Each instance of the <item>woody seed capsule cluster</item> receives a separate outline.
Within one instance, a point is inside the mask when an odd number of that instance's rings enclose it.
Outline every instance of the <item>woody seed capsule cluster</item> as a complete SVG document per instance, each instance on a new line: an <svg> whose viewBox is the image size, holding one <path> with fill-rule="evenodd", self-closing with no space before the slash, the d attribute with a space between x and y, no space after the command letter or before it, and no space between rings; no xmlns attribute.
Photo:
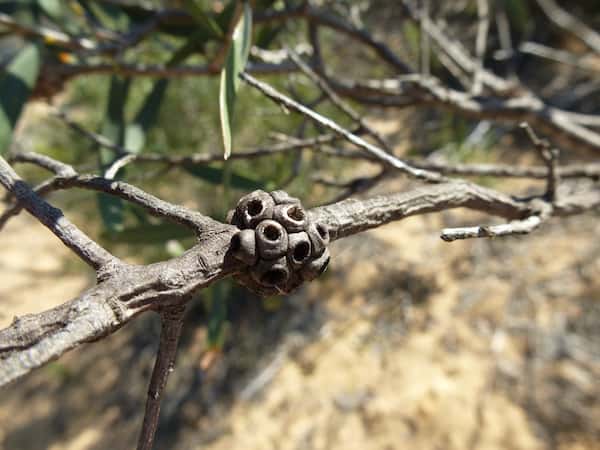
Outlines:
<svg viewBox="0 0 600 450"><path fill-rule="evenodd" d="M248 265L248 271L236 275L236 280L251 290L261 295L273 295L279 293L288 293L300 286L305 281L311 281L322 273L327 267L330 258L327 246L329 242L329 234L326 226L312 221L297 198L292 197L283 191L266 192L257 190L241 198L235 210L230 211L227 218L228 222L241 229L231 240L231 249L233 256Z"/></svg>

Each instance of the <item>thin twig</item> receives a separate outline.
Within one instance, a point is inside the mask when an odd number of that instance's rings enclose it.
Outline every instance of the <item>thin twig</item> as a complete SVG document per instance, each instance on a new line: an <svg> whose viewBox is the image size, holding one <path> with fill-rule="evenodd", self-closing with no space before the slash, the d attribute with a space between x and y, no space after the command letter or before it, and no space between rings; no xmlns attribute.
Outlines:
<svg viewBox="0 0 600 450"><path fill-rule="evenodd" d="M542 216L534 215L522 220L514 221L506 224L485 226L481 226L457 228L449 228L443 229L440 236L444 241L449 242L466 239L475 238L490 238L516 235L529 234L540 226L543 221Z"/></svg>
<svg viewBox="0 0 600 450"><path fill-rule="evenodd" d="M574 67L580 70L588 71L596 73L600 73L600 67L595 63L593 58L587 59L583 57L564 50L557 49L534 42L522 42L517 49L522 53L525 53L556 62Z"/></svg>
<svg viewBox="0 0 600 450"><path fill-rule="evenodd" d="M414 168L397 158L387 153L383 150L367 142L354 134L343 128L333 121L296 102L290 98L280 93L266 83L261 82L244 72L239 75L243 80L260 91L269 98L277 103L306 116L318 124L334 132L353 144L376 157L383 163L396 169L401 171L409 176L429 182L438 183L444 181L445 178L436 173Z"/></svg>
<svg viewBox="0 0 600 450"><path fill-rule="evenodd" d="M538 152L541 158L547 166L547 177L545 197L551 202L556 199L556 194L559 182L560 182L560 174L558 168L558 162L559 152L557 148L552 148L549 142L545 139L540 139L527 122L521 124L521 128L525 130L529 138Z"/></svg>
<svg viewBox="0 0 600 450"><path fill-rule="evenodd" d="M0 156L0 182L8 191L12 193L19 203L29 212L48 228L69 248L74 252L86 263L99 272L112 264L118 264L117 258L112 255L89 237L66 218L60 209L53 207L36 194L16 173L4 159Z"/></svg>
<svg viewBox="0 0 600 450"><path fill-rule="evenodd" d="M600 34L589 27L585 23L573 16L563 9L553 0L537 0L537 2L549 19L557 25L581 39L586 45L600 55Z"/></svg>
<svg viewBox="0 0 600 450"><path fill-rule="evenodd" d="M161 330L159 347L149 387L143 423L138 442L137 450L151 450L153 446L155 434L157 429L161 403L161 398L168 379L169 374L174 370L176 355L180 336L184 320L185 306L181 305L166 307L160 311L161 323Z"/></svg>
<svg viewBox="0 0 600 450"><path fill-rule="evenodd" d="M478 22L478 27L476 39L476 47L475 52L477 60L477 67L474 73L472 89L472 93L475 95L479 95L481 93L483 85L482 76L484 69L484 61L487 44L488 34L490 22L490 6L488 0L477 0Z"/></svg>
<svg viewBox="0 0 600 450"><path fill-rule="evenodd" d="M287 50L290 58L298 67L302 72L306 75L318 86L334 105L359 125L361 129L374 138L377 142L380 145L390 153L391 149L383 137L375 130L366 123L359 113L338 96L332 88L328 85L327 81L318 74L292 50L288 48Z"/></svg>
<svg viewBox="0 0 600 450"><path fill-rule="evenodd" d="M55 30L41 26L38 24L34 27L18 23L10 16L0 12L0 25L9 29L20 35L27 37L36 37L44 39L47 42L70 49L75 49L91 50L96 49L96 45L94 41L86 38L76 38L61 31Z"/></svg>
<svg viewBox="0 0 600 450"><path fill-rule="evenodd" d="M79 175L71 166L68 177L57 176L39 185L33 195L46 195L51 192L75 187L93 190L113 195L143 207L151 214L162 217L187 227L198 233L214 228L219 223L212 219L190 209L164 201L128 183L91 175ZM16 215L23 208L27 208L27 203L17 197L17 203L5 210L0 218L0 228L5 224L9 217ZM50 157L44 156L45 160L52 160ZM30 157L27 162L34 162Z"/></svg>
<svg viewBox="0 0 600 450"><path fill-rule="evenodd" d="M430 62L431 60L431 51L430 38L428 33L424 32L423 22L429 18L430 10L430 0L422 0L420 15L421 16L420 23L421 32L420 33L420 46L419 51L420 57L420 71L423 75L427 76L431 74Z"/></svg>

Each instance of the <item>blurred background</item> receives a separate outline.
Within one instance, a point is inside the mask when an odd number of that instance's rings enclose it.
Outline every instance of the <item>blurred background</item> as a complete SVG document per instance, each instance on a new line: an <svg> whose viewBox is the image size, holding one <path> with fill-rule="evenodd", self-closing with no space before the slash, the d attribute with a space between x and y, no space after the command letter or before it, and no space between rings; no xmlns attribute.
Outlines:
<svg viewBox="0 0 600 450"><path fill-rule="evenodd" d="M228 278L202 291L189 303L177 366L167 385L155 449L180 449L600 449L600 220L597 212L560 220L554 219L529 236L444 243L438 236L443 227L490 223L490 217L462 210L415 217L333 243L331 266L322 277L289 296L257 298ZM39 75L13 134L12 151L37 151L73 165L82 173L101 173L119 155L74 129L73 123L133 152L174 156L223 153L219 103L219 69L164 78L142 72L152 67L207 67L219 52L221 38L210 33L231 29L236 1L39 1L0 1L0 66L7 70L31 41L40 46ZM83 346L0 391L0 449L127 449L135 447L160 330L158 318L148 313L108 338ZM359 182L377 174L380 167L367 161L333 157L320 149L308 148L261 158L178 165L151 162L129 164L118 177L173 203L180 203L221 220L242 194L255 189L285 189L310 207L351 195L364 197L414 187L402 176L389 176L367 186ZM551 21L542 0L498 0L490 2L490 27L484 65L508 80L518 80L551 105L587 114L600 114L600 53L593 53L577 36ZM384 108L349 102L399 157L451 163L508 163L520 166L542 165L531 143L515 124L476 120L431 107ZM0 328L9 325L14 316L42 311L76 296L94 282L93 274L36 221L24 213L8 221L0 233ZM195 243L186 229L153 218L134 206L88 191L68 190L49 197L74 222L118 256L133 263L149 263L177 255ZM367 31L412 66L418 67L423 44L420 26L396 0L311 1L315 10ZM233 123L233 154L318 135L323 131L293 112L289 114L244 84L237 93ZM320 28L321 56L331 74L358 79L391 77L395 74L367 47L328 27ZM277 22L255 20L249 69L260 66L259 52L304 45L313 31L300 17ZM445 32L473 52L480 15L477 1L427 1L430 17L444 26ZM260 74L264 80L350 129L355 125L302 72ZM116 45L147 24L147 11L178 10L193 18L192 25L175 22L152 30L132 48ZM543 193L545 181L474 177L474 181L510 194L529 195ZM593 29L600 30L600 4L597 0L558 2ZM111 51L72 49L43 30L59 30L66 35L100 43ZM303 1L255 1L254 14L266 16L302 6ZM430 72L454 88L461 83L433 49ZM561 163L594 161L594 155L576 148L561 148ZM48 176L43 170L19 164L18 172L34 185Z"/></svg>

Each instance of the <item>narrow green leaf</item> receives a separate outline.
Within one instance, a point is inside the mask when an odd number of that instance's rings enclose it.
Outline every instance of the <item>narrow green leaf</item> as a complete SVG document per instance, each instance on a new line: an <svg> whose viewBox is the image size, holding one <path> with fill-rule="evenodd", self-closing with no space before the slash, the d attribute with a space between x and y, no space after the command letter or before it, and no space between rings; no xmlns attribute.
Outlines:
<svg viewBox="0 0 600 450"><path fill-rule="evenodd" d="M257 35L255 45L261 48L268 49L282 30L286 27L283 25L264 25L260 30Z"/></svg>
<svg viewBox="0 0 600 450"><path fill-rule="evenodd" d="M130 23L129 16L116 4L107 4L102 2L92 1L80 1L80 3L93 18L93 19L109 29L125 31L129 28Z"/></svg>
<svg viewBox="0 0 600 450"><path fill-rule="evenodd" d="M213 286L211 290L210 308L207 331L207 335L208 347L212 349L222 349L226 336L227 314L227 304L231 289L231 284L226 281L221 281Z"/></svg>
<svg viewBox="0 0 600 450"><path fill-rule="evenodd" d="M195 22L209 37L218 39L223 37L223 31L217 22L205 11L206 5L202 5L198 0L186 0L185 3L189 12L193 17Z"/></svg>
<svg viewBox="0 0 600 450"><path fill-rule="evenodd" d="M37 0L37 2L42 11L50 18L56 22L60 21L63 16L63 12L61 2L60 0Z"/></svg>
<svg viewBox="0 0 600 450"><path fill-rule="evenodd" d="M139 153L143 148L146 141L147 134L156 122L160 108L163 99L169 83L168 79L159 79L154 84L151 90L138 112L133 122L127 126L125 130L124 145L127 150L133 153ZM187 41L184 45L172 54L170 60L166 63L167 67L173 67L187 59L193 52L197 43L198 35L194 34Z"/></svg>
<svg viewBox="0 0 600 450"><path fill-rule="evenodd" d="M229 176L230 185L235 188L242 190L249 190L264 189L265 187L263 182L231 171L227 176L225 169L209 166L187 165L182 168L195 177L203 180L212 184L218 185L222 184L226 177Z"/></svg>
<svg viewBox="0 0 600 450"><path fill-rule="evenodd" d="M0 76L0 154L3 154L9 148L12 137L12 133L18 119L36 81L40 67L40 50L35 44L29 44L20 51L5 68L4 72Z"/></svg>
<svg viewBox="0 0 600 450"><path fill-rule="evenodd" d="M122 146L125 139L125 124L124 111L129 91L130 83L130 79L113 76L111 79L106 115L102 127L101 133L112 142ZM124 226L124 217L125 205L123 201L119 198L102 193L97 194L99 211L105 227L109 232L114 233L121 231ZM100 164L103 168L110 164L114 161L116 156L112 150L104 148L100 148Z"/></svg>
<svg viewBox="0 0 600 450"><path fill-rule="evenodd" d="M231 153L232 143L232 135L231 126L233 118L233 108L235 100L235 89L232 78L231 70L223 69L221 73L220 80L219 103L219 107L221 126L222 135L224 147L224 158L228 159ZM229 57L228 59L228 66L229 64Z"/></svg>
<svg viewBox="0 0 600 450"><path fill-rule="evenodd" d="M126 127L124 141L124 146L129 152L138 153L143 149L146 139L147 134L151 127L155 124L162 101L168 85L168 79L161 79L156 82L140 108L133 122Z"/></svg>
<svg viewBox="0 0 600 450"><path fill-rule="evenodd" d="M239 74L243 71L247 61L250 49L252 29L252 12L251 7L248 2L244 2L243 8L243 15L235 28L232 37L232 41L225 62L225 64L221 72L219 98L219 106L222 134L224 146L224 157L226 160L230 156L232 147L232 130L233 116L237 92L240 85Z"/></svg>

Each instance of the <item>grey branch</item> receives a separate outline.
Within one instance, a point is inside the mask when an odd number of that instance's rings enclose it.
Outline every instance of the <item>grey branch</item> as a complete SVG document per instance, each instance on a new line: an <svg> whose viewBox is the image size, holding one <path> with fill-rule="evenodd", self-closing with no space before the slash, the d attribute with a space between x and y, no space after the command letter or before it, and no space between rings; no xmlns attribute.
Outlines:
<svg viewBox="0 0 600 450"><path fill-rule="evenodd" d="M377 143L389 152L391 151L390 148L383 137L375 130L367 124L358 112L340 98L328 84L326 80L319 75L305 62L301 58L296 52L290 49L287 49L288 54L292 60L304 74L306 74L323 92L330 100L337 107L360 126L364 131L375 139Z"/></svg>
<svg viewBox="0 0 600 450"><path fill-rule="evenodd" d="M108 266L119 263L117 259L90 238L66 218L60 210L47 203L34 192L16 173L4 159L0 156L0 183L13 195L22 206L43 224L86 263L96 270L105 270Z"/></svg>
<svg viewBox="0 0 600 450"><path fill-rule="evenodd" d="M533 215L523 220L515 221L505 224L486 226L481 226L458 228L447 228L442 230L441 237L444 241L449 242L465 239L474 238L490 238L523 234L528 234L538 228L543 221L542 215Z"/></svg>
<svg viewBox="0 0 600 450"><path fill-rule="evenodd" d="M577 119L578 115L550 106L531 93L520 94L512 97L476 96L447 87L434 77L427 78L419 76L403 80L387 80L380 82L359 83L352 80L334 79L328 76L328 80L338 93L361 103L389 107L398 107L403 108L409 105L431 105L457 112L466 117L477 119L488 119L515 124L525 121L542 130L566 147L578 148L600 152L600 134L582 125ZM598 116L590 116L591 121L595 122Z"/></svg>
<svg viewBox="0 0 600 450"><path fill-rule="evenodd" d="M197 234L213 229L218 222L197 212L184 207L164 201L128 183L91 175L78 175L74 175L66 177L57 176L39 185L33 194L46 195L54 191L76 187L106 193L136 204L145 209L153 215L164 218L192 229ZM22 208L27 208L26 203L17 196L17 203L11 207L7 208L0 217L0 229L9 218L19 213Z"/></svg>
<svg viewBox="0 0 600 450"><path fill-rule="evenodd" d="M277 103L289 109L297 112L307 117L316 123L332 131L349 142L380 160L384 164L415 178L435 183L443 181L445 178L436 173L411 167L401 160L387 153L383 150L369 143L347 130L343 128L331 120L318 114L311 109L302 105L277 91L269 85L259 81L246 73L243 73L239 76L246 82L260 91L266 96Z"/></svg>
<svg viewBox="0 0 600 450"><path fill-rule="evenodd" d="M161 318L161 332L158 352L149 387L145 412L144 419L137 446L137 450L151 450L153 446L155 433L157 429L160 411L161 398L168 379L169 374L173 371L175 364L175 359L184 320L185 306L179 305L166 307L160 312Z"/></svg>
<svg viewBox="0 0 600 450"><path fill-rule="evenodd" d="M201 233L197 244L180 257L147 266L118 266L106 279L77 298L52 310L22 317L0 332L0 385L7 384L75 347L113 332L145 310L158 308L177 299L181 299L221 278L237 272L242 268L228 253L231 240L237 231L237 227L213 222L215 226ZM521 220L540 213L540 206L527 201L519 201L498 192L469 183L453 182L422 187L406 192L361 200L351 199L310 210L313 219L329 226L332 239L338 239L411 216L462 207L473 209L510 220ZM577 214L600 207L600 190L595 190L561 199L552 205L551 216L559 216ZM36 196L34 202L42 201Z"/></svg>
<svg viewBox="0 0 600 450"><path fill-rule="evenodd" d="M568 13L563 9L553 0L537 0L537 2L549 19L557 25L578 37L582 41L590 48L597 53L600 54L600 34L589 27L585 23Z"/></svg>

